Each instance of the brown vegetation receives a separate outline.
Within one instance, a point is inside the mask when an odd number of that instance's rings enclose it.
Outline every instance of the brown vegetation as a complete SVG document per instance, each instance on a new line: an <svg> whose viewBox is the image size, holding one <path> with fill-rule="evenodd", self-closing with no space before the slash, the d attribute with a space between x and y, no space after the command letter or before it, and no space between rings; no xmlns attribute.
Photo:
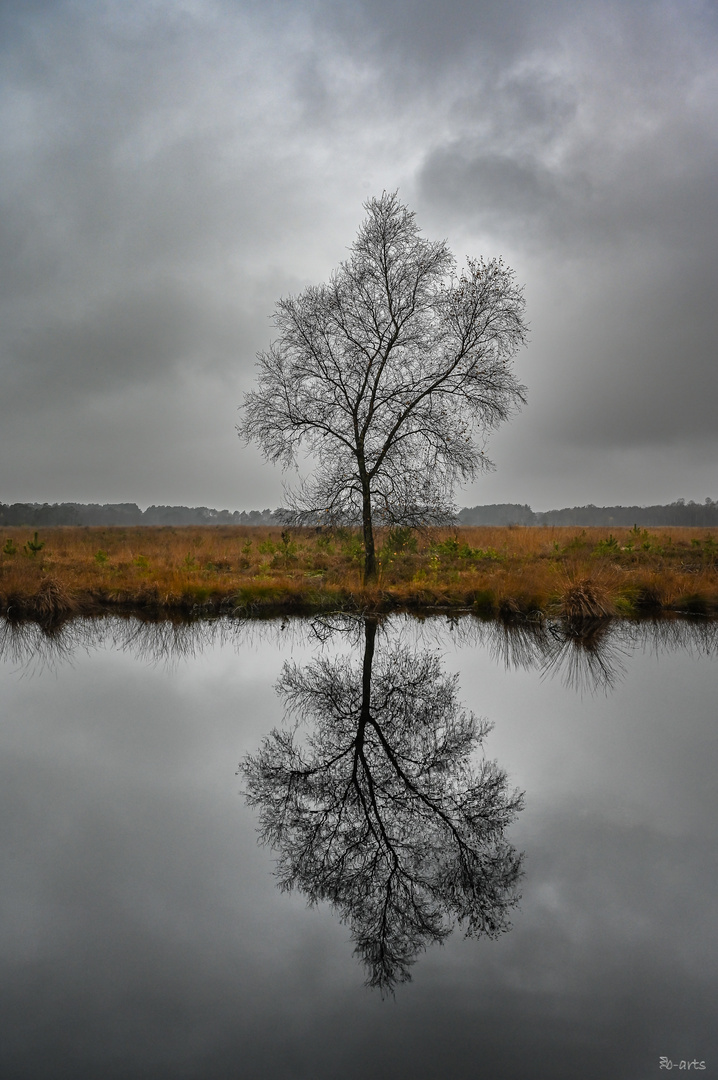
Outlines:
<svg viewBox="0 0 718 1080"><path fill-rule="evenodd" d="M184 612L192 610L313 611L331 608L468 607L486 613L523 614L537 611L571 618L670 611L718 615L718 540L704 529L679 528L640 530L594 528L484 527L426 530L392 529L379 534L379 580L369 588L362 587L363 549L359 533L352 530L323 531L223 526L215 527L61 527L43 530L36 538L29 529L5 528L0 536L0 612L49 618L122 607Z"/></svg>

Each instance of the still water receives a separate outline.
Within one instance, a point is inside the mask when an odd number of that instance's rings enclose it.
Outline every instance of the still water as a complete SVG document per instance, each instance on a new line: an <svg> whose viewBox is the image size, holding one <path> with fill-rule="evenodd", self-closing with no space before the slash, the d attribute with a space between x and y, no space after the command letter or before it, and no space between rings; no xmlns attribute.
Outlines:
<svg viewBox="0 0 718 1080"><path fill-rule="evenodd" d="M47 635L31 624L0 627L0 833L0 1075L4 1078L338 1078L644 1078L665 1075L665 1061L705 1063L702 1075L718 1074L718 709L718 628L712 622L598 626L579 636L556 626L503 626L474 620L393 618L380 625L360 620L151 624L119 619L68 624Z"/></svg>

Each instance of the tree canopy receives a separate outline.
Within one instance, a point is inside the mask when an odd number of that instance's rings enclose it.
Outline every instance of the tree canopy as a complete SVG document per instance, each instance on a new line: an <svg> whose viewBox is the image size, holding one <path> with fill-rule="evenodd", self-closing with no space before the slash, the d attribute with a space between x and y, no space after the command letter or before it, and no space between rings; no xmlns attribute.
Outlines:
<svg viewBox="0 0 718 1080"><path fill-rule="evenodd" d="M325 283L278 301L274 315L277 338L258 357L258 387L246 395L240 434L258 443L269 461L295 465L300 446L316 463L312 474L286 495L294 522L362 524L365 552L365 579L376 574L374 527L378 524L418 525L444 522L453 518L453 487L489 464L484 452L485 436L525 401L525 389L514 377L510 361L526 339L523 291L501 259L469 260L460 274L446 242L430 242L421 235L413 213L391 192L365 203L366 217L346 259Z"/></svg>

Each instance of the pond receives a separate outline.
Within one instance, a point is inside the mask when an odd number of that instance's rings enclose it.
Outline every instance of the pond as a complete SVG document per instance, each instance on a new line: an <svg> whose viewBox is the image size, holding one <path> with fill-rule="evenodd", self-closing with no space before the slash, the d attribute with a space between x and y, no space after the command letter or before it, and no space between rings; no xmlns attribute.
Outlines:
<svg viewBox="0 0 718 1080"><path fill-rule="evenodd" d="M176 625L115 618L72 622L46 631L34 624L0 624L2 858L0 902L0 1076L11 1078L337 1078L621 1078L643 1080L682 1060L708 1075L718 1068L718 784L718 624L709 622L603 623L588 627L395 616L382 621L335 616L321 620L215 621Z"/></svg>

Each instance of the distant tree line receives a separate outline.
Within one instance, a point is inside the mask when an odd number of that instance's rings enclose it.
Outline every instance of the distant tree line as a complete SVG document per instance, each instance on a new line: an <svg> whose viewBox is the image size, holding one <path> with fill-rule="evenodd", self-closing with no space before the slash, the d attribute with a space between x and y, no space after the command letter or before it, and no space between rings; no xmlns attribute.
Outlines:
<svg viewBox="0 0 718 1080"><path fill-rule="evenodd" d="M34 526L85 525L89 526L186 525L269 525L277 523L278 519L270 509L246 511L219 510L203 507L153 505L142 511L135 503L102 504L61 503L57 504L17 503L7 505L0 502L0 525Z"/></svg>
<svg viewBox="0 0 718 1080"><path fill-rule="evenodd" d="M602 506L589 505L539 512L534 512L528 504L494 504L461 509L457 515L458 523L465 525L495 525L578 526L718 526L718 501L707 498L703 504L681 499L667 505L637 506Z"/></svg>
<svg viewBox="0 0 718 1080"><path fill-rule="evenodd" d="M0 526L50 527L63 525L96 526L271 525L283 523L285 519L282 508L246 511L219 510L203 507L151 505L144 512L134 503L102 504L58 503L20 503L8 504L0 503ZM680 499L667 505L598 507L592 504L535 513L528 504L501 503L463 508L457 513L456 522L461 525L504 526L508 525L563 526L685 526L718 527L718 501L706 498L704 504Z"/></svg>

